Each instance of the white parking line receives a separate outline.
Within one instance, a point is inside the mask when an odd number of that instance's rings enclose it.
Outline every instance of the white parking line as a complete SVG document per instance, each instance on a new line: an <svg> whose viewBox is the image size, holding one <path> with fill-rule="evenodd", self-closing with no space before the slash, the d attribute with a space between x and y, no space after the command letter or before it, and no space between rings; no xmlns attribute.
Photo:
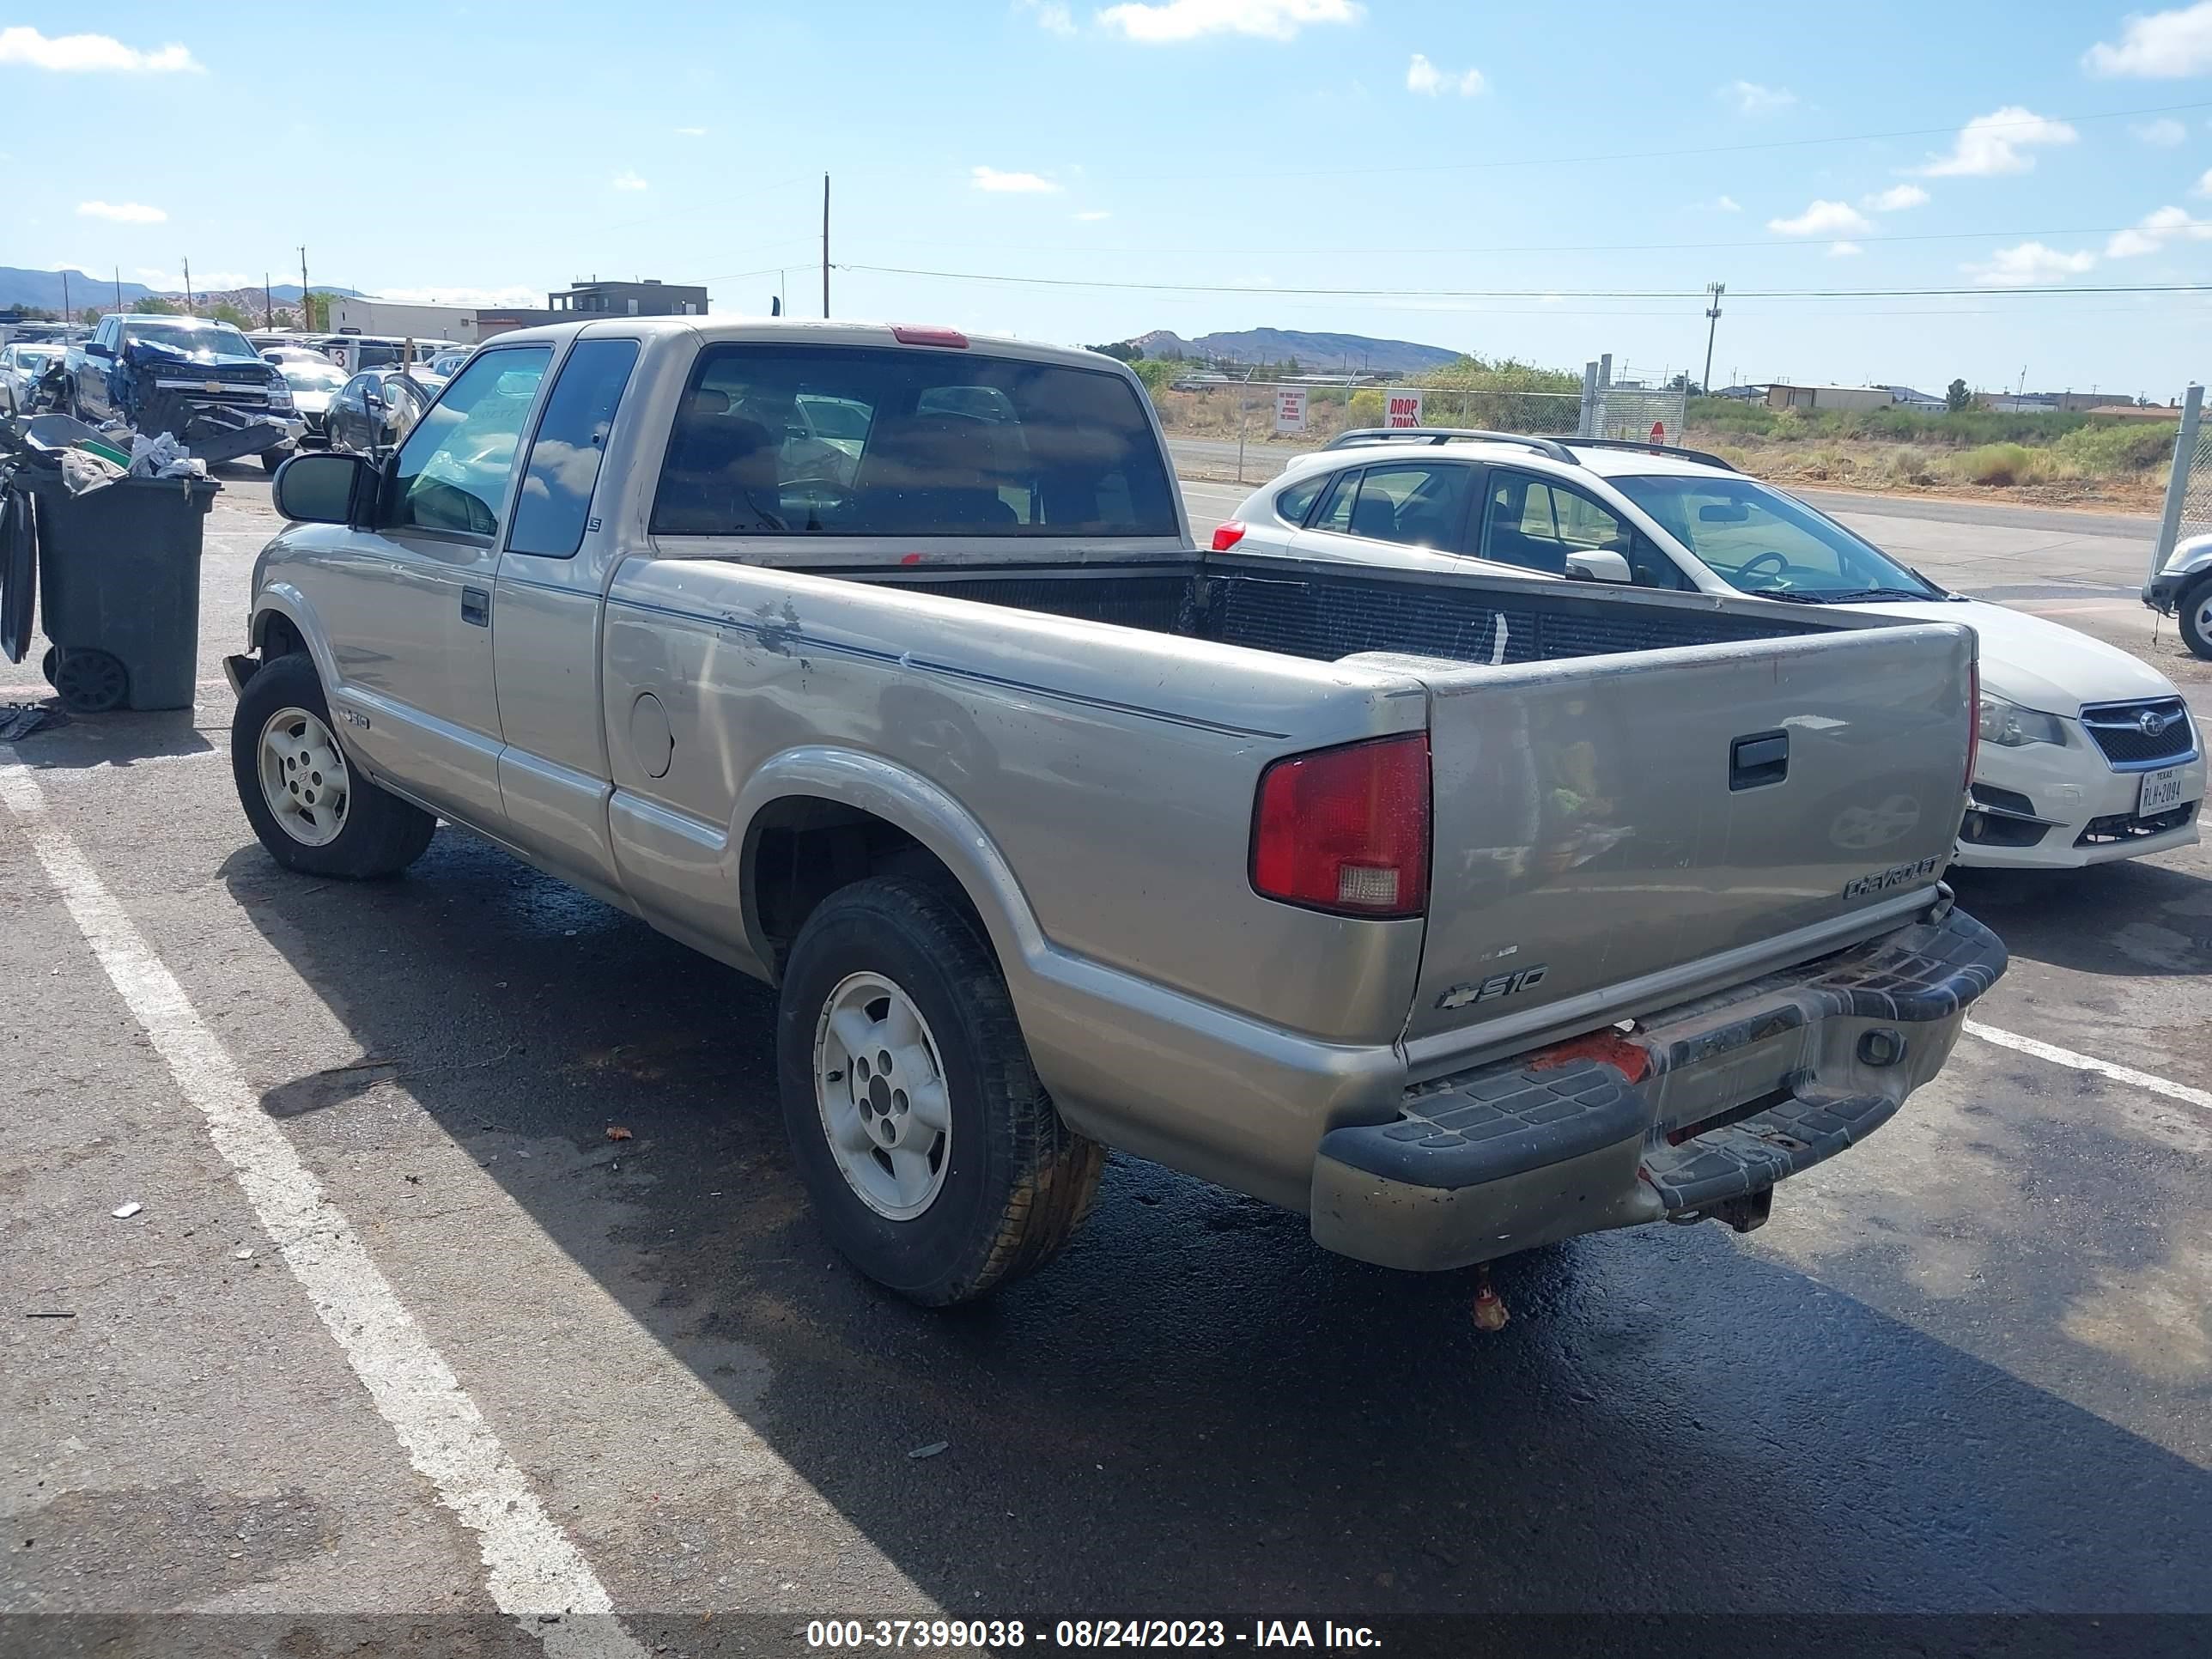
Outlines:
<svg viewBox="0 0 2212 1659"><path fill-rule="evenodd" d="M1964 1032L1980 1040L2070 1068L2095 1073L2208 1110L2212 1110L2212 1092L2172 1082L2157 1076L2092 1057L1969 1019L1964 1023Z"/></svg>
<svg viewBox="0 0 2212 1659"><path fill-rule="evenodd" d="M186 1097L203 1115L212 1142L231 1166L248 1202L414 1465L465 1524L477 1532L491 1600L562 1659L641 1659L645 1652L613 1619L609 1595L569 1538L553 1520L436 1348L375 1265L347 1217L331 1201L279 1127L262 1109L228 1054L67 832L50 817L42 791L9 746L0 744L0 794L102 968Z"/></svg>

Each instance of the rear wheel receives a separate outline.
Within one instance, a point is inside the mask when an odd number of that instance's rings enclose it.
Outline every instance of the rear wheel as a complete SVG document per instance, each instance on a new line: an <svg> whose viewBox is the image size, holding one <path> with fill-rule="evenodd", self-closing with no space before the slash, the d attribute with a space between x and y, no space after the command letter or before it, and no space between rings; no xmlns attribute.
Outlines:
<svg viewBox="0 0 2212 1659"><path fill-rule="evenodd" d="M1090 1208L1103 1165L1103 1148L1067 1129L1035 1074L1003 980L976 924L957 901L930 885L902 878L874 878L833 893L807 921L791 951L781 991L778 1031L780 1085L787 1130L817 1215L836 1248L867 1276L921 1304L942 1306L970 1299L1048 1261L1069 1240Z"/></svg>
<svg viewBox="0 0 2212 1659"><path fill-rule="evenodd" d="M2200 579L2183 592L2177 610L2180 629L2185 646L2198 658L2212 659L2212 574Z"/></svg>
<svg viewBox="0 0 2212 1659"><path fill-rule="evenodd" d="M248 680L234 709L231 747L235 787L256 836L277 862L298 872L322 876L368 879L396 874L415 860L428 846L436 823L434 817L355 774L331 726L328 707L312 659L303 653L270 660Z"/></svg>
<svg viewBox="0 0 2212 1659"><path fill-rule="evenodd" d="M108 653L92 648L74 647L67 649L50 648L48 655L55 659L49 677L65 708L74 713L92 714L111 711L124 703L129 693L128 673L123 661Z"/></svg>

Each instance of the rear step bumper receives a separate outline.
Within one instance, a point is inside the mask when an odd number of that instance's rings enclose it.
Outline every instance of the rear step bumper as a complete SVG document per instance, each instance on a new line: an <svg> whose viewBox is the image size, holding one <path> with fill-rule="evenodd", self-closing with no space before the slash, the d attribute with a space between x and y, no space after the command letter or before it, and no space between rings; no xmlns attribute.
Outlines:
<svg viewBox="0 0 2212 1659"><path fill-rule="evenodd" d="M1583 1233L1664 1218L1691 1221L1717 1213L1741 1227L1756 1224L1773 1185L1847 1148L1880 1126L1949 1055L1968 1008L2005 970L2006 951L1992 932L1950 906L1947 894L1927 917L1860 946L1648 1018L1625 1036L1609 1030L1545 1051L1419 1085L1407 1092L1393 1122L1334 1129L1321 1141L1310 1212L1316 1241L1341 1254L1395 1267L1431 1271L1461 1267Z"/></svg>

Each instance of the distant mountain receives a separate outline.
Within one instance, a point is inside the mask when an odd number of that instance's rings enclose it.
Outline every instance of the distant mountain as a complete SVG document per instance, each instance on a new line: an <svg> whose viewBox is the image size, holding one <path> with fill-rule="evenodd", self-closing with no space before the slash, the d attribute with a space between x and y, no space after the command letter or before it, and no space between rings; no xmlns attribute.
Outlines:
<svg viewBox="0 0 2212 1659"><path fill-rule="evenodd" d="M62 271L0 267L0 307L33 307L58 311L65 304ZM112 309L117 302L118 284L113 279L72 270L68 273L67 305L78 312L88 307ZM225 299L250 313L263 304L263 289L257 286L247 289L193 292L195 302L208 305ZM124 305L155 296L182 301L182 290L157 291L141 283L125 281L118 286ZM297 303L301 291L298 283L274 284L267 292L272 303ZM316 292L360 298L360 290L317 283Z"/></svg>
<svg viewBox="0 0 2212 1659"><path fill-rule="evenodd" d="M1188 339L1165 330L1151 331L1127 342L1148 356L1213 360L1247 363L1281 363L1294 358L1307 370L1415 373L1453 363L1465 355L1460 350L1410 342L1345 334L1262 328L1212 333Z"/></svg>

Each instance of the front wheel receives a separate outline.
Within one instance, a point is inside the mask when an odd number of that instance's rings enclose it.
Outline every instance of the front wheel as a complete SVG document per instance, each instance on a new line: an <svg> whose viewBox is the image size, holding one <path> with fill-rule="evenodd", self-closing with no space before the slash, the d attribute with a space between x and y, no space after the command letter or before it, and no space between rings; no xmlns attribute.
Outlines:
<svg viewBox="0 0 2212 1659"><path fill-rule="evenodd" d="M279 448L264 452L258 457L264 471L272 476L292 453L289 450Z"/></svg>
<svg viewBox="0 0 2212 1659"><path fill-rule="evenodd" d="M2182 593L2177 610L2181 635L2188 649L2199 658L2212 659L2212 574L2199 579Z"/></svg>
<svg viewBox="0 0 2212 1659"><path fill-rule="evenodd" d="M269 660L246 683L234 710L231 741L234 785L256 836L277 862L296 872L325 877L369 878L398 874L425 851L435 826L434 817L355 774L331 726L328 706L312 659L301 652Z"/></svg>
<svg viewBox="0 0 2212 1659"><path fill-rule="evenodd" d="M928 884L900 878L874 878L842 889L823 902L803 927L786 965L778 1018L779 1081L787 1132L818 1218L835 1246L868 1277L916 1303L939 1307L969 1300L1052 1259L1088 1213L1103 1167L1103 1148L1066 1127L1034 1073L1004 980L976 924L955 901Z"/></svg>

